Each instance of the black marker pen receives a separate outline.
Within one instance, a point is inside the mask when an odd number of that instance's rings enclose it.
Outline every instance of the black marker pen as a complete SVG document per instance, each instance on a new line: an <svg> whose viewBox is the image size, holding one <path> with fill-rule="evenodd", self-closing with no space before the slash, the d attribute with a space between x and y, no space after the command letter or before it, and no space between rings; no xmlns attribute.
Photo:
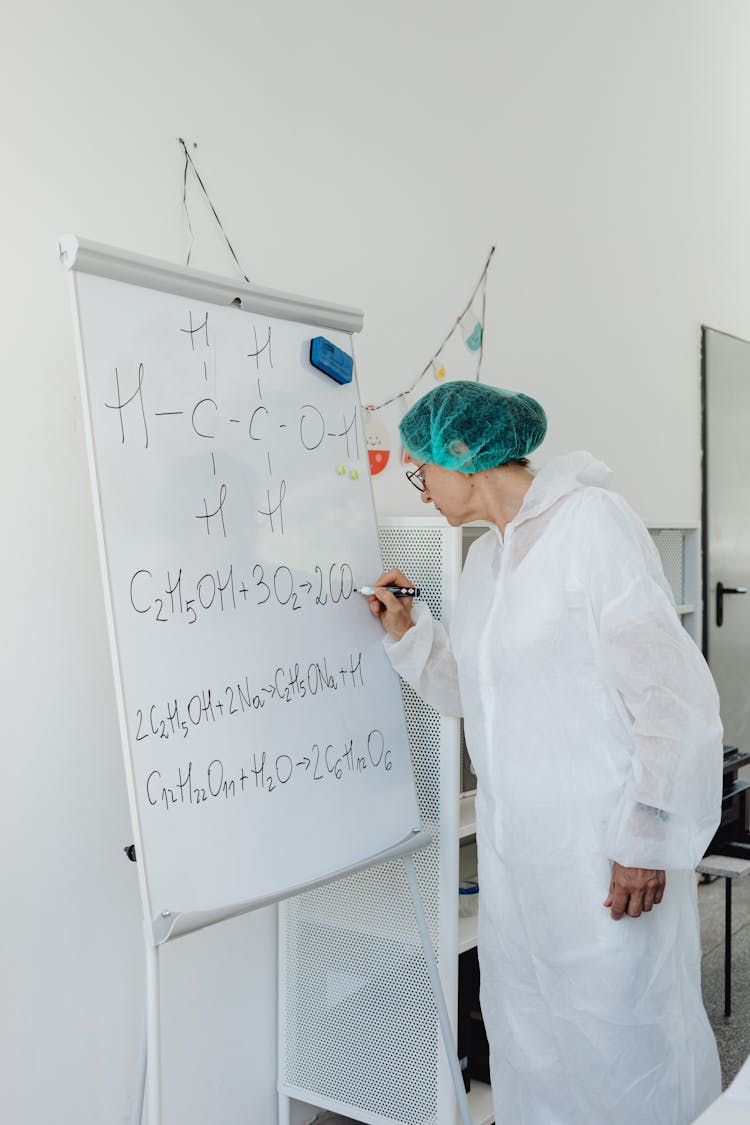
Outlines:
<svg viewBox="0 0 750 1125"><path fill-rule="evenodd" d="M387 591L398 597L419 597L421 592L419 588L402 586L388 585L377 587ZM370 596L375 595L376 588L372 586L363 586L358 588L354 588L354 592L358 592L363 595Z"/></svg>

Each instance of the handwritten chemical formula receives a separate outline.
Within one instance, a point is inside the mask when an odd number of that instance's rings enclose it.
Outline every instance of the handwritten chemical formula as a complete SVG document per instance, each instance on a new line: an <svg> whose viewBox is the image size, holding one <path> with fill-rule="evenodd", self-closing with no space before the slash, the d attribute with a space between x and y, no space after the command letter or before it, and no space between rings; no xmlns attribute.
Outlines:
<svg viewBox="0 0 750 1125"><path fill-rule="evenodd" d="M350 654L342 660L316 659L302 665L297 661L292 665L278 666L253 684L248 674L217 690L203 688L181 701L174 697L162 706L153 703L136 709L136 741L140 742L151 737L158 739L187 738L191 732L203 726L261 711L267 706L293 702L364 687L365 683L361 652Z"/></svg>
<svg viewBox="0 0 750 1125"><path fill-rule="evenodd" d="M360 413L357 403L342 410L335 406L327 413L309 399L285 404L282 409L272 404L269 383L283 374L274 370L271 325L252 325L248 351L236 356L246 377L240 395L233 394L229 403L223 393L216 335L210 331L208 310L195 319L190 308L187 326L175 328L179 338L184 338L183 379L179 386L180 407L167 401L168 391L162 384L158 365L139 361L135 370L125 371L115 365L112 378L112 396L104 404L112 413L121 446L136 443L147 449L169 438L167 430L176 427L183 438L187 435L206 452L207 492L198 500L194 518L202 522L207 533L229 534L226 515L230 484L222 478L221 457L212 446L236 445L233 427L255 459L262 458L266 479L264 503L255 513L267 521L272 532L285 534L285 499L294 482L287 479L288 471L274 470L280 436L289 436L301 451L311 454L324 449L332 465L353 464L355 479L359 476L362 444ZM214 393L204 393L211 382ZM320 378L311 368L311 380Z"/></svg>
<svg viewBox="0 0 750 1125"><path fill-rule="evenodd" d="M147 800L151 808L166 811L177 808L199 808L212 800L232 800L239 797L273 793L292 783L297 785L323 782L334 783L355 775L362 776L376 770L391 771L393 763L392 753L386 746L382 732L376 728L368 732L358 745L353 737L342 745L316 742L292 753L271 754L264 751L252 754L247 763L235 775L227 770L221 759L213 759L202 772L189 760L186 766L178 766L174 774L166 779L161 770L152 770L146 781Z"/></svg>
<svg viewBox="0 0 750 1125"><path fill-rule="evenodd" d="M180 567L174 574L169 571L158 577L149 568L140 568L132 574L129 585L130 603L134 612L163 624L180 617L192 626L205 613L222 613L267 605L285 607L294 614L309 605L319 607L338 604L349 599L354 591L354 577L351 565L334 561L329 564L314 564L312 574L303 578L286 565L276 565L270 573L263 564L249 562L242 566L230 564L225 568L205 572L198 577Z"/></svg>
<svg viewBox="0 0 750 1125"><path fill-rule="evenodd" d="M88 434L117 697L137 847L154 910L211 909L338 869L342 857L372 856L409 833L418 820L399 683L383 651L382 630L354 588L375 579L382 568L356 378L344 386L310 364L310 340L321 335L351 355L347 332L91 276L77 280Z"/></svg>

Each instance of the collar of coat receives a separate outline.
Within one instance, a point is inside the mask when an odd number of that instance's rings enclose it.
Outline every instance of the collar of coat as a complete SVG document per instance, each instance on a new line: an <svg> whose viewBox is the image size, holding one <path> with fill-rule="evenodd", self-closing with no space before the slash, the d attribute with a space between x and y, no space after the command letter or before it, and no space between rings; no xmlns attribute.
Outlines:
<svg viewBox="0 0 750 1125"><path fill-rule="evenodd" d="M511 522L514 527L527 520L537 516L548 509L564 496L578 489L589 486L610 488L613 474L608 466L585 451L577 451L554 457L537 472L525 496L519 512Z"/></svg>

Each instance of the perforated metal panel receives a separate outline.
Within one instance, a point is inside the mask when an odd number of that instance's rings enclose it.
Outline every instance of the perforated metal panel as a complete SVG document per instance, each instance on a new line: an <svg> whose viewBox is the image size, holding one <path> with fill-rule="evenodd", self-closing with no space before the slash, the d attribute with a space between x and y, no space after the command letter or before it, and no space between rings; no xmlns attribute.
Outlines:
<svg viewBox="0 0 750 1125"><path fill-rule="evenodd" d="M334 1106L362 1122L426 1125L438 1121L438 1055L442 1048L430 985L402 864L392 862L290 900L279 911L282 931L280 1088L313 1104ZM436 832L433 844L414 857L424 908L436 953L439 958L440 880L441 849L440 824L443 725L437 712L426 706L407 685L403 685L404 707L422 824ZM443 617L444 530L439 527L381 528L383 567L399 566L419 585L435 617Z"/></svg>
<svg viewBox="0 0 750 1125"><path fill-rule="evenodd" d="M676 603L681 604L686 601L685 588L685 542L683 530L670 528L650 529L650 533L659 552L664 572L672 590Z"/></svg>

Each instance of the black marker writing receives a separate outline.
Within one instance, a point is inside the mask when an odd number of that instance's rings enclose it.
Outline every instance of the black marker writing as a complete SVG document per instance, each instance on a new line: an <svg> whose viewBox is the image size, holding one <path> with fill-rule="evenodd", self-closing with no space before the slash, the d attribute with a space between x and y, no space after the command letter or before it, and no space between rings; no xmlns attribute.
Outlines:
<svg viewBox="0 0 750 1125"><path fill-rule="evenodd" d="M253 332L255 343L255 351L248 353L248 358L256 358L256 368L259 368L259 358L267 349L269 364L272 369L273 365L271 350L271 337L272 333L271 326L268 327L267 338L266 343L259 348L258 341L257 329L253 325Z"/></svg>
<svg viewBox="0 0 750 1125"><path fill-rule="evenodd" d="M262 440L257 430L259 423L258 415L267 415L268 411L266 407L262 405L255 408L255 409L251 415L248 432L251 440L257 441Z"/></svg>
<svg viewBox="0 0 750 1125"><path fill-rule="evenodd" d="M363 655L360 650L338 658L323 656L301 665L299 661L283 666L278 666L260 682L252 684L247 674L218 690L204 688L183 699L172 698L161 704L153 703L135 709L135 741L185 739L197 728L213 725L281 705L288 705L319 697L357 691L365 686ZM374 744L370 748L374 756L380 757L378 746Z"/></svg>
<svg viewBox="0 0 750 1125"><path fill-rule="evenodd" d="M216 402L213 398L203 398L194 407L191 420L193 429L197 436L202 438L215 439L215 434L205 432L199 428L196 418L199 409L209 403L213 408L214 412L218 412L218 406Z"/></svg>
<svg viewBox="0 0 750 1125"><path fill-rule="evenodd" d="M227 488L225 484L221 484L219 491L219 501L217 507L209 513L208 509L208 505L204 496L204 503L205 513L202 515L198 515L194 518L201 519L205 519L207 534L211 535L211 522L217 515L220 518L223 536L226 538L227 534L223 510L227 492Z"/></svg>
<svg viewBox="0 0 750 1125"><path fill-rule="evenodd" d="M277 529L274 523L274 516L278 514L278 525L281 534L284 534L283 505L287 490L286 481L282 479L279 489L278 498L278 502L272 507L271 495L269 490L266 491L267 505L266 509L258 509L258 514L265 516L269 519L271 532L275 533Z"/></svg>
<svg viewBox="0 0 750 1125"><path fill-rule="evenodd" d="M319 447L324 439L326 431L326 424L322 414L318 408L311 404L302 405L299 426L300 439L304 449L313 450Z"/></svg>
<svg viewBox="0 0 750 1125"><path fill-rule="evenodd" d="M195 624L203 614L208 612L221 613L273 604L295 613L309 606L337 606L351 598L354 590L354 575L349 563L335 561L325 565L315 564L311 578L299 577L287 564L280 564L272 569L258 563L244 567L233 563L195 577L187 576L183 567L178 567L174 573L168 570L164 580L154 580L153 572L146 567L133 572L129 584L130 605L139 615L150 615L160 623L184 617L189 625Z"/></svg>
<svg viewBox="0 0 750 1125"><path fill-rule="evenodd" d="M140 363L138 370L138 381L136 389L128 399L123 402L121 394L118 370L115 366L115 380L117 399L116 404L104 403L106 408L118 411L121 433L121 444L125 444L125 431L123 419L123 411L137 398L140 404L145 440L145 447L148 448L149 441L146 414L143 399L144 365Z"/></svg>
<svg viewBox="0 0 750 1125"><path fill-rule="evenodd" d="M203 322L196 327L193 326L192 313L193 312L189 311L189 328L185 329L180 329L180 332L190 335L191 349L195 351L195 342L194 338L196 333L205 330L205 341L206 347L210 347L208 332L208 312L206 312Z"/></svg>

